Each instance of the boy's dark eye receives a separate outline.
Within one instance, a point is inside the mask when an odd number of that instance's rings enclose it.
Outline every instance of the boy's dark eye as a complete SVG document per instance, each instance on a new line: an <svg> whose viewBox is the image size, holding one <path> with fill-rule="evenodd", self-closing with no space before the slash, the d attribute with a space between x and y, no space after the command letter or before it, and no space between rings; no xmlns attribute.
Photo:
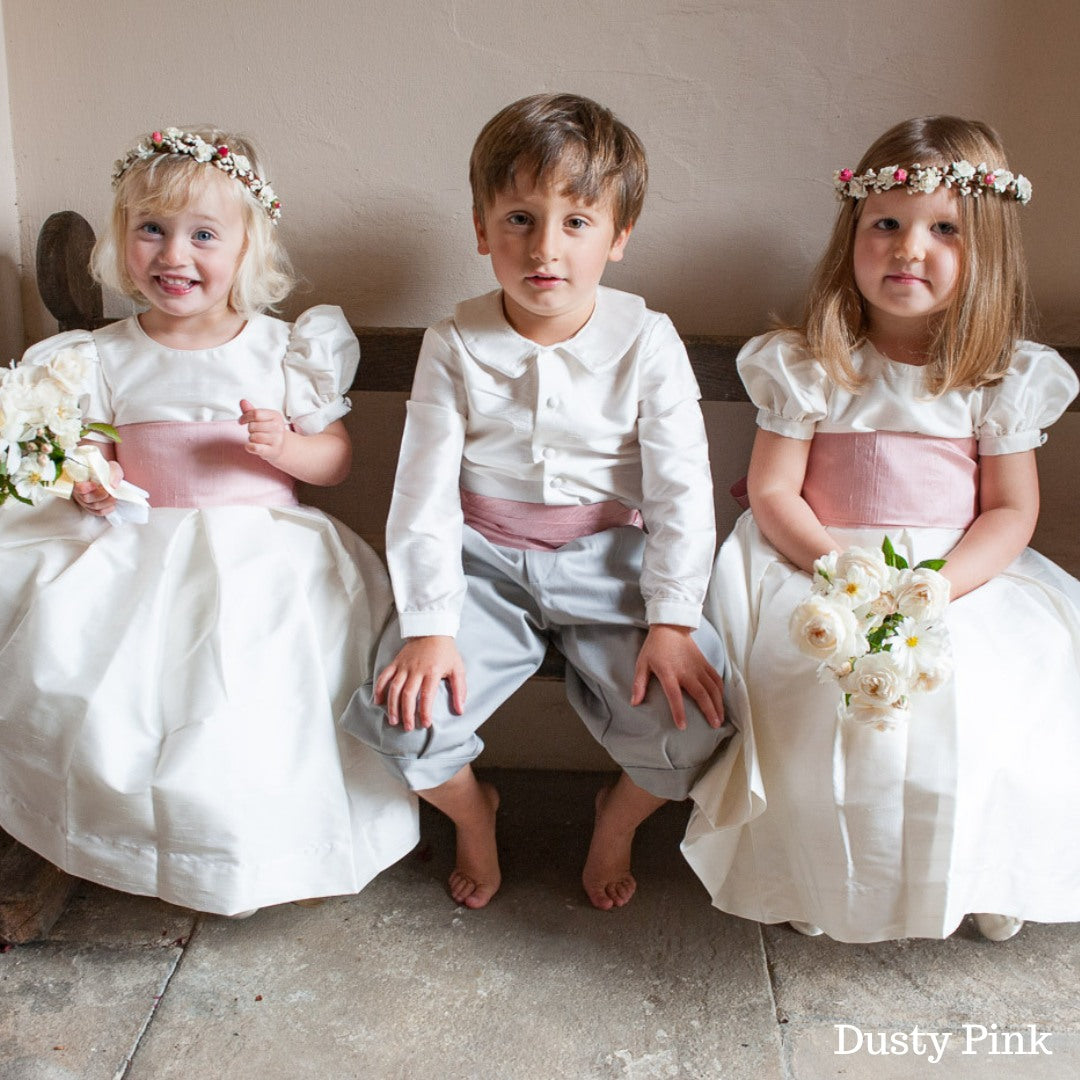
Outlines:
<svg viewBox="0 0 1080 1080"><path fill-rule="evenodd" d="M523 226L528 224L529 220L528 216L523 213L512 213L507 217L508 223L514 226Z"/></svg>
<svg viewBox="0 0 1080 1080"><path fill-rule="evenodd" d="M567 220L568 227L575 230L586 228L588 224L585 218L577 217L573 217Z"/></svg>

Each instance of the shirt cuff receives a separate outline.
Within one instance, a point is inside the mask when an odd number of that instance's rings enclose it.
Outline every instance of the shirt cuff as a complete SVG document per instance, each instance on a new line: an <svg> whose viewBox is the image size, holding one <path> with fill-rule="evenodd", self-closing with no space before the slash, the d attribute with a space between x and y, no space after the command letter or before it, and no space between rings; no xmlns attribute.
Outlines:
<svg viewBox="0 0 1080 1080"><path fill-rule="evenodd" d="M688 602L663 598L654 598L646 602L646 617L649 624L669 624L687 627L694 629L698 628L701 620L701 606Z"/></svg>
<svg viewBox="0 0 1080 1080"><path fill-rule="evenodd" d="M444 611L406 612L399 612L400 631L402 638L422 637L435 635L455 637L460 623L460 613L456 611Z"/></svg>

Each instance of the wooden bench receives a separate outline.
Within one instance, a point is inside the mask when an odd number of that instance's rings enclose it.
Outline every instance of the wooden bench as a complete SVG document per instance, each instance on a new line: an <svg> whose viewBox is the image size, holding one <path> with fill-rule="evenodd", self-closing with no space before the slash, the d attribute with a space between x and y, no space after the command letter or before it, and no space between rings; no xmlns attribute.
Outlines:
<svg viewBox="0 0 1080 1080"><path fill-rule="evenodd" d="M86 220L72 210L53 214L40 230L37 248L37 280L41 297L62 330L97 328L112 320L104 318L101 288L89 277L88 266L95 235ZM44 935L63 907L75 881L0 833L0 941L25 942ZM362 349L362 362L352 388L356 391L408 393L424 329L354 327ZM748 402L747 396L736 371L734 359L744 338L688 334L684 339L705 402ZM549 656L537 677L552 679L561 676L561 657ZM1060 349L1076 370L1080 371L1080 347ZM1073 402L1069 409L1080 412L1080 402Z"/></svg>

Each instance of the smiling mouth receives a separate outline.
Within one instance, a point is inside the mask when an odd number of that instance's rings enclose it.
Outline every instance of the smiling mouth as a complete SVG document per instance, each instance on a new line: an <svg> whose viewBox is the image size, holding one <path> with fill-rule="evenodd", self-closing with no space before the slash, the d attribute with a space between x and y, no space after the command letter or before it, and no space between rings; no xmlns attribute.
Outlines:
<svg viewBox="0 0 1080 1080"><path fill-rule="evenodd" d="M155 280L161 289L167 292L176 294L190 292L198 283L195 279L162 275L156 275Z"/></svg>

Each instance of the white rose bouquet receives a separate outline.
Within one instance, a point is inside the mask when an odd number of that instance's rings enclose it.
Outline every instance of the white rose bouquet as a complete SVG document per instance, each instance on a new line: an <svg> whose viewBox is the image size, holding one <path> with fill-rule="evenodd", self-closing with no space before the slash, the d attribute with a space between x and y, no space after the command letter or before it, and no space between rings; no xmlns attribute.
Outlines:
<svg viewBox="0 0 1080 1080"><path fill-rule="evenodd" d="M885 536L881 551L853 548L839 555L834 552L815 561L811 595L793 611L789 624L790 636L801 652L819 662L818 675L822 681L836 680L843 693L842 711L845 718L885 731L908 718L911 693L934 691L948 679L953 665L943 616L949 600L949 581L937 571L945 564L943 559L924 560L912 570Z"/></svg>
<svg viewBox="0 0 1080 1080"><path fill-rule="evenodd" d="M125 481L113 486L108 463L95 445L79 443L91 431L118 443L120 434L109 424L85 421L85 390L89 376L88 363L77 349L61 349L45 363L16 365L0 370L0 506L10 498L36 506L46 493L69 499L75 483L94 478L117 498L139 509L133 517L145 517L147 493Z"/></svg>

